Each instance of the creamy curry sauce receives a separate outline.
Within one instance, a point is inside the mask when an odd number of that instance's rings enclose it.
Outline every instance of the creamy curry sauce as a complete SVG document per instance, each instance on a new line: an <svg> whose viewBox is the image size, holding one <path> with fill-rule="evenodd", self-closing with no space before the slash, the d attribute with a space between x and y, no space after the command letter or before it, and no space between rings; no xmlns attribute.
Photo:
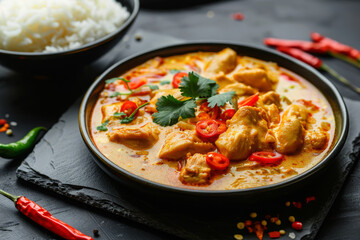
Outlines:
<svg viewBox="0 0 360 240"><path fill-rule="evenodd" d="M297 175L311 168L322 160L331 147L334 136L335 122L331 107L323 95L311 84L301 77L272 63L244 56L240 56L230 49L225 49L219 52L198 52L164 58L155 58L119 76L136 83L146 80L146 84L137 89L135 95L119 95L114 98L116 92L129 92L124 83L120 80L105 85L93 110L91 121L91 131L93 140L100 151L115 164L132 173L155 182L182 188L216 190L249 188L277 183ZM152 147L128 136L121 135L111 141L109 135L117 129L128 128L140 128L149 122L153 122L151 114L155 111L157 97L170 94L181 100L180 94L173 93L172 78L177 71L189 72L194 71L203 76L216 81L220 87L218 91L236 91L235 96L238 102L258 92L260 98L254 107L263 109L267 116L268 131L266 136L271 135L270 140L266 139L267 148L262 149L254 143L251 152L260 151L281 151L284 157L280 163L271 165L262 164L256 161L250 161L247 156L241 160L234 160L231 154L220 152L214 142L214 151L230 156L230 166L224 171L209 170L205 163L196 163L192 166L186 166L188 157L184 151L179 159L168 159L159 157L159 153L166 142L166 138L175 131L188 131L189 124L195 126L197 118L184 120L187 124L180 123L170 126L163 127L153 123L159 129L158 140L154 140ZM306 121L302 120L301 133L292 126L283 127L281 131L300 139L295 150L285 150L287 146L294 148L291 144L285 141L279 132L284 118L284 113L294 105L299 106L308 113ZM139 105L150 100L150 105L141 108L135 120L127 124L121 124L119 118L113 118L113 112L120 112L121 104L129 99L135 102ZM262 96L269 93L277 98L278 102L269 100L267 105L263 105L267 100L262 100ZM104 132L96 129L107 120L109 121ZM220 108L222 112L227 109L234 107L229 103ZM160 90L152 90L146 85L157 85ZM185 178L180 174L191 174L190 178ZM296 114L295 120L302 117ZM226 123L229 131L229 119ZM265 85L258 84L265 80ZM189 171L183 171L187 167ZM291 120L290 122L300 122Z"/></svg>

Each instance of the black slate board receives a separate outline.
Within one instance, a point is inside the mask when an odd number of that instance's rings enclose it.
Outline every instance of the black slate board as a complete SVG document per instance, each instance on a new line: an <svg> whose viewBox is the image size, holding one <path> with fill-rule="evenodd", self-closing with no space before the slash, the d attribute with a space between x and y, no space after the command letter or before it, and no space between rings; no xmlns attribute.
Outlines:
<svg viewBox="0 0 360 240"><path fill-rule="evenodd" d="M270 230L286 229L287 233L294 232L287 220L288 215L293 215L304 223L303 231L295 233L298 239L314 239L316 234L328 212L352 166L359 157L360 146L360 139L353 143L360 130L360 125L357 120L357 110L359 102L346 100L350 114L350 132L346 144L342 151L323 174L310 185L304 186L296 190L293 194L266 202L259 207L254 205L243 205L233 206L233 211L221 211L204 209L195 211L187 206L185 210L181 205L165 205L139 195L137 189L122 188L119 184L110 178L92 161L92 157L82 141L78 128L78 112L80 101L78 100L60 119L44 137L29 156L18 169L17 176L21 179L71 199L78 201L86 206L94 207L176 235L185 239L233 239L233 234L238 233L247 234L236 229L236 222L247 219L250 212L255 211L262 214L279 214L283 223L281 227L270 225ZM309 195L316 195L317 201L304 206L301 210L293 208L284 208L284 201L291 200L302 200ZM245 237L247 239L255 239L254 235ZM169 40L170 44L176 40Z"/></svg>

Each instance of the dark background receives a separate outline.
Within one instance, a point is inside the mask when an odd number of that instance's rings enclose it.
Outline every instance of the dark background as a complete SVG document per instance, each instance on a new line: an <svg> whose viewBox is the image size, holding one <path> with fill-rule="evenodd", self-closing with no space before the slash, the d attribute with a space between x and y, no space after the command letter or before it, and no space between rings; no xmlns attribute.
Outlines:
<svg viewBox="0 0 360 240"><path fill-rule="evenodd" d="M266 37L273 37L308 40L310 32L316 31L360 49L360 32L358 24L360 20L360 1L310 0L284 0L204 1L194 4L194 1L181 1L180 5L172 1L144 1L146 8L142 8L136 21L129 34L131 42L137 30L142 29L187 40L227 40L262 45L262 40ZM13 127L14 137L8 137L4 133L0 133L0 141L5 143L20 139L31 128L40 125L51 127L65 110L79 97L83 94L90 82L107 67L98 61L86 69L49 78L25 76L0 67L0 118L4 118L5 114L11 115L8 120L17 122L19 126ZM15 171L21 162L0 159L0 187L12 193L26 196L49 210L57 217L71 225L77 226L81 231L90 234L94 228L99 229L101 236L97 239L173 239L173 237L129 221L93 210L60 198L16 179ZM360 227L360 168L357 163L345 184L322 227L316 239L357 239ZM11 202L1 198L0 203L0 239L51 239L56 237L22 217L15 209ZM360 86L360 70L338 60L322 57L324 61L354 83ZM356 94L334 81L339 90L345 97L360 100L360 96ZM246 18L242 21L234 21L230 15L240 11ZM146 43L145 38L137 44ZM160 4L155 7L151 2ZM126 41L119 44L126 45Z"/></svg>

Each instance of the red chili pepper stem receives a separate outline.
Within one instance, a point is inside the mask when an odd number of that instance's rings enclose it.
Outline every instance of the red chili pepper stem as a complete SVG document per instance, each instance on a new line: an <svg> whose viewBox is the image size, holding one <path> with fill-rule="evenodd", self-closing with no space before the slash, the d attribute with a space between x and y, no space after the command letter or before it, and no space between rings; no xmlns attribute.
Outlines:
<svg viewBox="0 0 360 240"><path fill-rule="evenodd" d="M360 94L360 87L356 87L345 78L339 74L333 69L328 66L329 65L323 64L322 64L319 69L327 72L335 78L359 94Z"/></svg>
<svg viewBox="0 0 360 240"><path fill-rule="evenodd" d="M332 56L341 60L346 61L346 62L351 64L358 68L360 68L360 59L358 60L354 60L354 59L347 56L343 54L332 52L334 51L328 51L328 54Z"/></svg>
<svg viewBox="0 0 360 240"><path fill-rule="evenodd" d="M6 192L0 189L0 194L6 197L11 200L16 204L17 200L21 197L20 196L16 196Z"/></svg>

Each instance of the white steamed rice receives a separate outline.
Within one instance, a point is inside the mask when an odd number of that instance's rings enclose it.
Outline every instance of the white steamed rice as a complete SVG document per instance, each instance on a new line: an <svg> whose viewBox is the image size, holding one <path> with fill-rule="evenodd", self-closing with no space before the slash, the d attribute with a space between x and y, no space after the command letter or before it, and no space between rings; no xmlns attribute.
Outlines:
<svg viewBox="0 0 360 240"><path fill-rule="evenodd" d="M56 52L76 48L96 40L118 29L126 20L129 16L129 12L119 3L114 0L0 0L0 48L5 50L25 52Z"/></svg>

